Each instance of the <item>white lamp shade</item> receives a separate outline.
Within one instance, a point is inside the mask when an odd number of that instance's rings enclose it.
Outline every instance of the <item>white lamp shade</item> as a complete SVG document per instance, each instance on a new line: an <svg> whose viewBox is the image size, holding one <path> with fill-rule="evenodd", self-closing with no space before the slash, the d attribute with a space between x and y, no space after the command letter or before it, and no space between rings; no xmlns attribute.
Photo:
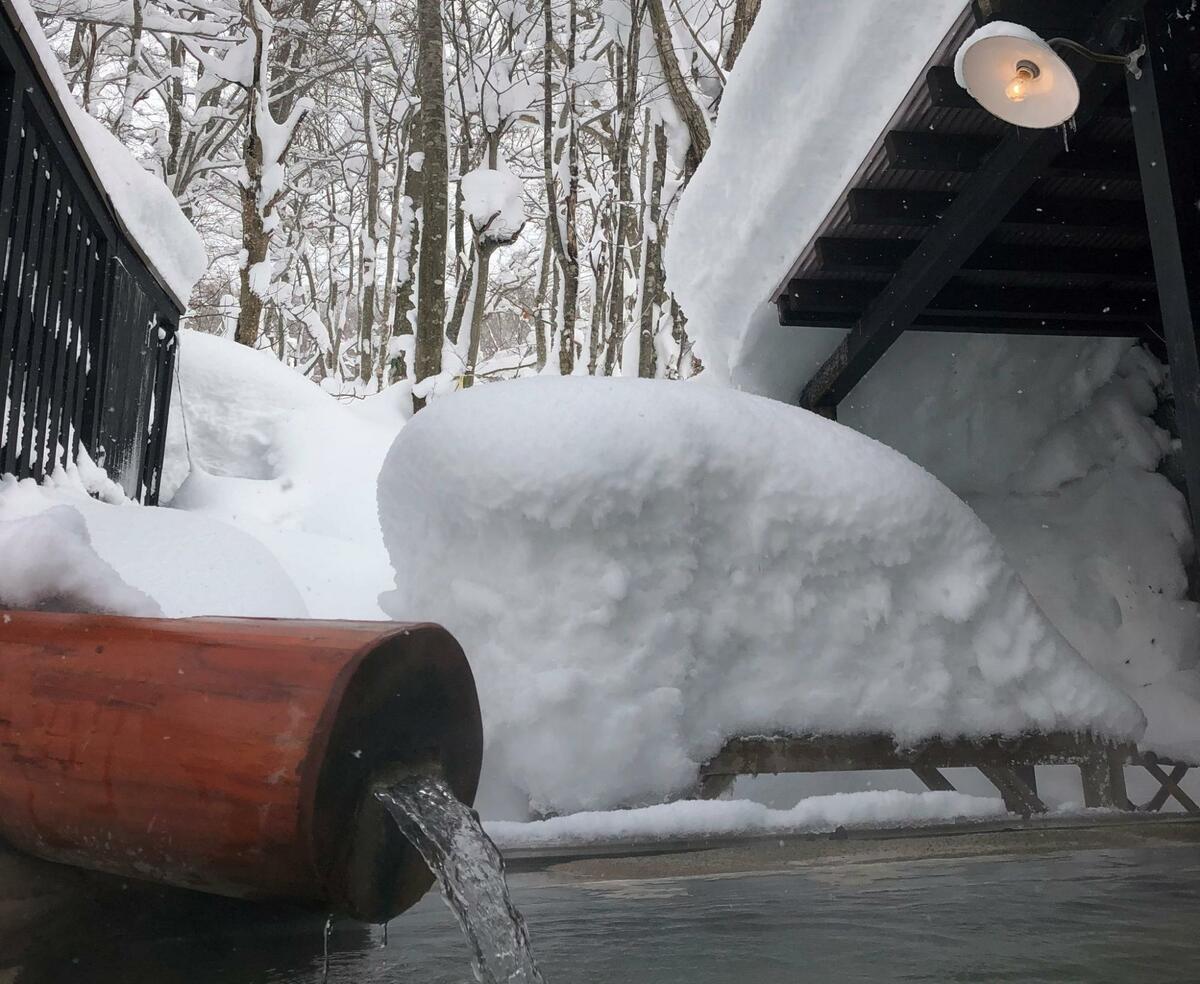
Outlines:
<svg viewBox="0 0 1200 984"><path fill-rule="evenodd" d="M1078 83L1072 71L1045 41L1023 26L1006 22L994 22L978 30L965 41L955 57L956 79L981 106L1004 121L1027 128L1052 128L1065 122L1075 114L1080 98ZM1006 91L1018 74L1018 65L1023 62L1036 66L1036 77L1024 79L1022 101L1013 101Z"/></svg>

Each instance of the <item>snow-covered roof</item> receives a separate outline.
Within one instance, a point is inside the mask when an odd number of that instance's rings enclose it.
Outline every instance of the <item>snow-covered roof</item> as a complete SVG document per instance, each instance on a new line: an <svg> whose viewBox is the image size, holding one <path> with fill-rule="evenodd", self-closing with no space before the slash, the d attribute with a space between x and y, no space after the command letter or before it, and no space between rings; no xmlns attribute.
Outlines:
<svg viewBox="0 0 1200 984"><path fill-rule="evenodd" d="M714 129L712 145L679 204L665 258L670 286L681 302L706 370L722 380L738 382L738 369L752 356L759 333L779 331L775 312L756 318L899 106L932 54L967 6L963 0L923 0L918 4L879 0L766 0L724 92L719 123ZM840 332L805 333L804 344L817 352L797 351L796 360L814 369L837 342Z"/></svg>
<svg viewBox="0 0 1200 984"><path fill-rule="evenodd" d="M59 112L64 127L107 202L115 220L134 249L181 308L186 307L193 287L207 266L207 256L201 237L186 217L167 186L142 166L114 135L78 105L67 84L55 55L28 0L0 0L4 12L20 35L50 99Z"/></svg>

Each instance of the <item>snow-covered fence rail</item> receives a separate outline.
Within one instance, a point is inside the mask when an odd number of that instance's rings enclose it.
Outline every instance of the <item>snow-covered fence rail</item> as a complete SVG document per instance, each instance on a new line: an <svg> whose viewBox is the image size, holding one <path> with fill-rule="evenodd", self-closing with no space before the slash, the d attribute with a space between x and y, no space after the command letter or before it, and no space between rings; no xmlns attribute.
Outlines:
<svg viewBox="0 0 1200 984"><path fill-rule="evenodd" d="M1034 765L1072 765L1079 768L1086 806L1132 810L1126 791L1124 766L1140 762L1133 743L1112 741L1086 734L1060 733L1030 733L1017 736L996 736L984 739L929 739L904 746L885 734L744 736L730 739L716 756L701 767L698 793L703 798L716 798L740 775L910 769L932 791L954 791L954 787L939 770L946 768L976 768L996 787L1010 811L1027 815L1047 811L1037 792ZM1175 786L1167 779L1163 786Z"/></svg>
<svg viewBox="0 0 1200 984"><path fill-rule="evenodd" d="M61 94L32 50L16 11L5 1L0 3L0 232L5 249L0 281L0 473L40 479L59 465L76 459L81 443L133 497L152 503L157 499L174 357L174 337L183 306L142 253L109 200Z"/></svg>

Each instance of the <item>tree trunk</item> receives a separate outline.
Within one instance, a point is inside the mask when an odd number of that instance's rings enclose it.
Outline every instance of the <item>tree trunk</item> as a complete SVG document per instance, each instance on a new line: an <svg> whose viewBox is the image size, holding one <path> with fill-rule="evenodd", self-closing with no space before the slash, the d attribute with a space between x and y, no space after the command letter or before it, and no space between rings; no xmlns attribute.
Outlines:
<svg viewBox="0 0 1200 984"><path fill-rule="evenodd" d="M666 16L662 0L646 0L660 62L669 94L677 112L684 122L689 134L690 142L685 160L684 177L685 183L695 171L710 145L707 121L702 110L696 102L680 70L674 46L671 28Z"/></svg>
<svg viewBox="0 0 1200 984"><path fill-rule="evenodd" d="M548 227L543 240L543 248L539 276L534 305L534 318L536 365L540 373L545 366L548 358L547 345L547 332L549 319L546 314L551 268L555 261L551 243L550 231Z"/></svg>
<svg viewBox="0 0 1200 984"><path fill-rule="evenodd" d="M645 6L638 0L629 0L632 26L627 50L618 53L618 58L624 55L618 73L618 92L617 111L620 121L614 154L618 191L618 217L614 240L612 277L609 301L610 332L604 367L605 375L612 375L624 335L625 297L625 248L630 238L633 222L630 152L633 137L638 78L640 29Z"/></svg>
<svg viewBox="0 0 1200 984"><path fill-rule="evenodd" d="M665 125L661 121L654 127L654 153L648 212L646 219L647 225L643 238L645 244L644 277L640 318L639 377L652 378L656 375L656 334L658 319L657 314L662 291L661 242L661 198L665 181L667 146Z"/></svg>
<svg viewBox="0 0 1200 984"><path fill-rule="evenodd" d="M364 219L361 278L363 286L359 325L359 377L363 384L369 384L373 371L372 350L376 300L376 253L378 246L378 204L380 179L379 150L375 144L371 114L372 110L370 69L366 66L362 99L365 144L367 152L367 181Z"/></svg>
<svg viewBox="0 0 1200 984"><path fill-rule="evenodd" d="M418 0L417 11L419 57L418 66L418 85L421 101L420 111L422 144L424 149L422 212L418 303L414 374L417 384L441 373L446 304L445 293L445 261L447 234L447 203L448 157L443 68L443 37L440 0ZM422 409L426 401L424 396L414 394L414 411Z"/></svg>
<svg viewBox="0 0 1200 984"><path fill-rule="evenodd" d="M726 72L732 70L741 51L757 16L761 5L761 0L736 0L736 4L731 38L725 54L724 68Z"/></svg>
<svg viewBox="0 0 1200 984"><path fill-rule="evenodd" d="M397 340L400 336L413 334L413 326L409 318L414 306L416 280L419 267L421 226L419 210L423 202L424 190L424 170L411 167L412 157L411 152L405 156L404 194L411 212L410 225L407 238L408 249L405 273L397 276L393 309L392 337ZM408 360L402 350L391 361L391 382L408 378L409 372ZM419 115L413 119L409 147L423 147Z"/></svg>
<svg viewBox="0 0 1200 984"><path fill-rule="evenodd" d="M239 309L235 338L238 343L251 347L256 345L261 327L263 301L256 290L252 279L255 269L267 260L269 239L260 205L264 159L263 145L257 124L257 107L262 95L261 80L267 69L262 30L257 19L257 4L252 0L247 5L249 24L256 40L251 83L248 94L248 123L242 150L244 174L239 185L242 226L242 247L244 255L239 273Z"/></svg>

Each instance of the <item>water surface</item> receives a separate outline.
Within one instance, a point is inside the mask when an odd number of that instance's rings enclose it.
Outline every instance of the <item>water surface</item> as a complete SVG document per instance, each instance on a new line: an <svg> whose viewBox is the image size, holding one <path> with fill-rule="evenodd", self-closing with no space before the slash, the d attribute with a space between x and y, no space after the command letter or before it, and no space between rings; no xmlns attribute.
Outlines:
<svg viewBox="0 0 1200 984"><path fill-rule="evenodd" d="M1200 848L1193 845L970 860L824 865L782 875L683 878L545 888L534 875L510 876L514 899L523 912L547 984L837 984L841 982L1086 982L1090 984L1193 984L1200 979ZM143 918L135 927L107 927L101 937L65 936L15 981L21 984L80 982L100 984L318 984L322 977L320 918L249 919L244 908L189 926L174 917L161 926ZM330 981L334 984L466 984L473 981L469 953L454 918L434 891L414 909L391 922L387 948L381 930L336 924L331 940Z"/></svg>

